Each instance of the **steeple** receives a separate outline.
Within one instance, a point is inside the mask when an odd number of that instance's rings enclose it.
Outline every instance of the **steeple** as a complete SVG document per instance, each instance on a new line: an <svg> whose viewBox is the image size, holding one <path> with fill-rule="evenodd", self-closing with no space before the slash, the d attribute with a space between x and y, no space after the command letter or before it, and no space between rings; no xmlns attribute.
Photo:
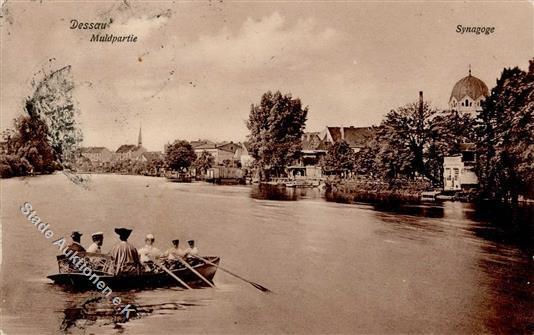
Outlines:
<svg viewBox="0 0 534 335"><path fill-rule="evenodd" d="M469 76L471 76L471 66L469 63Z"/></svg>
<svg viewBox="0 0 534 335"><path fill-rule="evenodd" d="M138 138L138 146L141 147L142 145L142 139L141 126L140 126Z"/></svg>

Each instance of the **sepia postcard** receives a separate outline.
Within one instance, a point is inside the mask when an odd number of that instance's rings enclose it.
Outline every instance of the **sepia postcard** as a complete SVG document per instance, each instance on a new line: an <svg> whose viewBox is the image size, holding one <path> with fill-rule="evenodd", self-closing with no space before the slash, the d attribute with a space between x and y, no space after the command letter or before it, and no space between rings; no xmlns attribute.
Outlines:
<svg viewBox="0 0 534 335"><path fill-rule="evenodd" d="M0 334L534 334L534 2L530 1L316 0L144 0L0 0Z"/></svg>

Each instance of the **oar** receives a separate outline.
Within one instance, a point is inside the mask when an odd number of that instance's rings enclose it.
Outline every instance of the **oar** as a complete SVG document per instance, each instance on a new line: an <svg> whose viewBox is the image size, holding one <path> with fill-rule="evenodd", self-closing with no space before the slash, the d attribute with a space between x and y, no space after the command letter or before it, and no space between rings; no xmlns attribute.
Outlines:
<svg viewBox="0 0 534 335"><path fill-rule="evenodd" d="M153 259L153 263L155 264L167 273L176 280L187 289L193 289L188 285L181 279L173 273L167 268L162 264Z"/></svg>
<svg viewBox="0 0 534 335"><path fill-rule="evenodd" d="M213 288L215 288L215 286L208 280L191 266L184 260L183 260L179 257L175 258L182 264L196 275L206 283Z"/></svg>
<svg viewBox="0 0 534 335"><path fill-rule="evenodd" d="M256 288L264 292L272 292L272 291L265 287L257 283L248 280L228 270L223 268L216 264L210 261L199 256L191 255L189 256L191 256L201 260L206 263L216 267L223 271L227 272L229 274L246 282L250 284Z"/></svg>

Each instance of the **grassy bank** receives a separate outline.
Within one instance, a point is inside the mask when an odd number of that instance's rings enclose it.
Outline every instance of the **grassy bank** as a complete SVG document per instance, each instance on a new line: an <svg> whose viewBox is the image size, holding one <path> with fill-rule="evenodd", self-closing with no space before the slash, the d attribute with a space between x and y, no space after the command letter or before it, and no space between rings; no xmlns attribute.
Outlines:
<svg viewBox="0 0 534 335"><path fill-rule="evenodd" d="M362 202L369 202L373 203L382 202L419 202L421 192L430 189L430 185L427 181L393 180L388 181L367 179L350 179L346 180L336 180L326 182L326 196L328 200L345 203Z"/></svg>

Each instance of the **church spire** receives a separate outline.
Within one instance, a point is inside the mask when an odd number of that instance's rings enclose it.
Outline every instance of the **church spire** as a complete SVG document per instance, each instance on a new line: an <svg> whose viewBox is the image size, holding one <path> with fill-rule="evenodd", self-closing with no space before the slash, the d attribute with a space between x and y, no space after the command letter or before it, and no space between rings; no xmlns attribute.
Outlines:
<svg viewBox="0 0 534 335"><path fill-rule="evenodd" d="M471 76L471 64L469 64L469 76Z"/></svg>
<svg viewBox="0 0 534 335"><path fill-rule="evenodd" d="M140 126L138 138L138 146L141 147L142 145L142 139L141 126Z"/></svg>

